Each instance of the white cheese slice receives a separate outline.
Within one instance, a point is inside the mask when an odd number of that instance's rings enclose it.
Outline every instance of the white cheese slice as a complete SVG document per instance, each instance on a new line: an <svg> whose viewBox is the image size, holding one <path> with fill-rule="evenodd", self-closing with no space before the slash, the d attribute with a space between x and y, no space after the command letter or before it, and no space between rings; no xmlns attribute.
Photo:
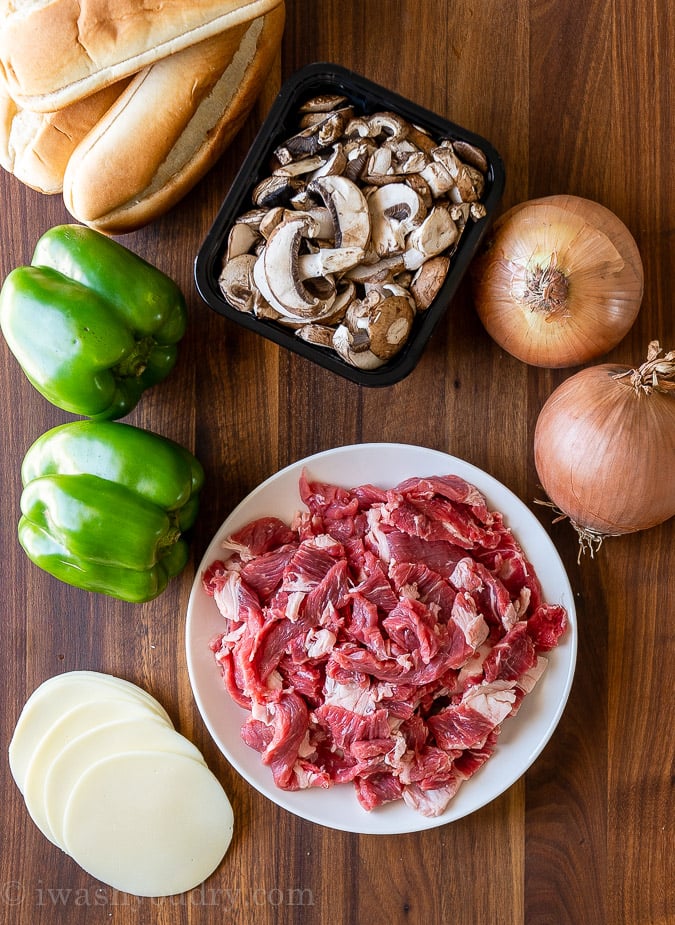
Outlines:
<svg viewBox="0 0 675 925"><path fill-rule="evenodd" d="M172 721L160 703L143 689L123 679L103 673L83 670L64 673L48 679L35 689L26 702L18 719L9 747L9 758L10 770L19 789L23 794L25 773L35 747L45 733L69 708L90 700L121 699L140 703L153 710L168 723Z"/></svg>
<svg viewBox="0 0 675 925"><path fill-rule="evenodd" d="M202 754L195 745L172 728L154 718L143 718L101 723L74 738L54 757L44 776L43 803L47 822L57 844L63 846L63 817L66 804L75 785L81 776L90 766L103 758L128 751L141 750L166 751L181 754L203 763Z"/></svg>
<svg viewBox="0 0 675 925"><path fill-rule="evenodd" d="M141 896L160 896L177 894L193 888L205 880L217 867L229 846L233 827L232 809L223 788L206 765L184 755L154 751L124 753L104 759L93 765L79 778L66 805L63 828L65 849L88 873L115 889Z"/></svg>
<svg viewBox="0 0 675 925"><path fill-rule="evenodd" d="M44 732L39 740L35 743L23 777L23 794L29 814L42 833L52 842L63 847L51 829L44 800L44 790L45 780L51 764L64 747L84 732L102 724L129 719L144 719L170 731L174 731L159 716L139 701L119 699L95 700L78 704L67 710Z"/></svg>

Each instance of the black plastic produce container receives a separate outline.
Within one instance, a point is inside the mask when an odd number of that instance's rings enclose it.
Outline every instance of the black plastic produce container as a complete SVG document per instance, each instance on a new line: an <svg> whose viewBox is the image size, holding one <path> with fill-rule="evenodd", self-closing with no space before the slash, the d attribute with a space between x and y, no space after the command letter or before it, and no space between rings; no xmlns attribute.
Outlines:
<svg viewBox="0 0 675 925"><path fill-rule="evenodd" d="M365 386L388 386L401 380L414 369L433 331L448 307L491 222L504 187L504 169L500 156L487 140L344 68L327 63L315 63L300 70L284 84L250 149L195 259L195 281L200 296L214 311L341 376ZM270 174L270 161L275 148L296 133L299 107L309 98L325 94L341 94L364 115L379 111L393 111L406 120L426 130L436 139L463 140L481 149L489 161L484 194L481 200L487 211L486 218L468 222L452 257L447 277L431 305L416 316L411 334L402 349L382 367L367 371L352 366L331 350L301 340L288 326L237 310L227 302L218 284L229 231L238 216L252 208L251 193L256 184Z"/></svg>

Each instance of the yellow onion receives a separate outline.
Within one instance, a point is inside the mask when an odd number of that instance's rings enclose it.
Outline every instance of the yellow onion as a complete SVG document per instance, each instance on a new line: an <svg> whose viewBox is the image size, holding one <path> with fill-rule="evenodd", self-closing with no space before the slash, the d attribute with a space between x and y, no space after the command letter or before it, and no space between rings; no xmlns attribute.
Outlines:
<svg viewBox="0 0 675 925"><path fill-rule="evenodd" d="M535 465L539 479L553 506L569 518L579 534L582 549L594 550L605 536L627 534L657 525L675 515L675 350L664 354L656 340L649 344L647 361L636 369L610 364L591 366L569 377L547 399L538 417L534 438Z"/></svg>
<svg viewBox="0 0 675 925"><path fill-rule="evenodd" d="M581 365L605 354L622 339L634 323L641 304L644 282L642 261L634 238L619 217L598 202L571 195L555 195L520 203L496 220L485 248L472 265L473 296L478 315L490 336L505 350L527 364L551 368Z"/></svg>

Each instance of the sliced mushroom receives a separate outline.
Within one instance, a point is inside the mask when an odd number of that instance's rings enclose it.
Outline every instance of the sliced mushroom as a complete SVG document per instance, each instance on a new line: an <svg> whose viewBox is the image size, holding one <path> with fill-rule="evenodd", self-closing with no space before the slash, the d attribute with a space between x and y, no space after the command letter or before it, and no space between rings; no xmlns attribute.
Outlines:
<svg viewBox="0 0 675 925"><path fill-rule="evenodd" d="M304 287L299 271L298 262L302 238L315 237L318 231L318 223L306 214L288 218L277 225L272 231L262 254L256 262L254 277L267 301L283 314L290 314L309 317L319 309L324 301Z"/></svg>
<svg viewBox="0 0 675 925"><path fill-rule="evenodd" d="M325 148L329 147L339 139L349 119L353 113L353 107L345 107L326 113L325 118L309 126L287 140L275 149L274 155L281 166L286 165L295 160L313 155Z"/></svg>
<svg viewBox="0 0 675 925"><path fill-rule="evenodd" d="M313 252L300 255L297 260L299 276L302 280L313 279L331 274L341 274L357 265L363 257L363 249L356 247L349 247L331 248L325 247Z"/></svg>
<svg viewBox="0 0 675 925"><path fill-rule="evenodd" d="M365 252L369 242L371 229L369 206L362 192L355 183L342 176L331 175L317 178L308 184L308 192L321 198L331 214L335 226L334 241L336 247L356 247Z"/></svg>
<svg viewBox="0 0 675 925"><path fill-rule="evenodd" d="M255 187L252 193L252 201L258 207L269 208L278 205L284 205L290 197L304 185L302 181L292 177L277 175L272 175L259 182Z"/></svg>
<svg viewBox="0 0 675 925"><path fill-rule="evenodd" d="M321 94L310 98L299 106L299 112L304 113L313 113L317 112L324 113L335 109L342 108L348 101L344 95L332 94Z"/></svg>
<svg viewBox="0 0 675 925"><path fill-rule="evenodd" d="M233 307L242 312L254 312L254 300L255 284L253 276L253 269L257 259L254 254L243 253L235 256L225 263L218 281L220 289L227 300Z"/></svg>
<svg viewBox="0 0 675 925"><path fill-rule="evenodd" d="M447 276L451 259L443 255L438 255L425 261L415 274L409 287L418 311L425 311L431 304L436 297Z"/></svg>
<svg viewBox="0 0 675 925"><path fill-rule="evenodd" d="M360 346L356 343L354 337L345 324L340 324L334 331L332 342L333 347L340 357L353 366L366 370L373 370L383 365L385 361L373 353L368 347Z"/></svg>
<svg viewBox="0 0 675 925"><path fill-rule="evenodd" d="M293 218L299 218L306 217L317 224L316 240L334 241L334 222L333 217L329 209L323 206L317 205L315 199L310 199L307 203L307 209L302 209L292 210L282 209L282 220ZM261 226L261 230L267 228L267 222L263 222ZM273 217L274 209L270 214L270 222L273 221ZM270 232L273 226L271 223L269 227ZM270 236L266 233L266 237Z"/></svg>
<svg viewBox="0 0 675 925"><path fill-rule="evenodd" d="M364 369L376 368L389 360L398 353L410 334L415 314L408 297L397 295L386 296L379 292L371 291L364 300L352 303L345 316L345 322L336 329L334 344L339 354L351 364Z"/></svg>
<svg viewBox="0 0 675 925"><path fill-rule="evenodd" d="M414 312L407 297L394 295L382 300L369 314L366 320L371 352L381 359L387 361L397 354L408 339L414 319Z"/></svg>
<svg viewBox="0 0 675 925"><path fill-rule="evenodd" d="M310 174L323 166L327 159L318 154L294 161L276 168L273 172L273 176L294 177Z"/></svg>
<svg viewBox="0 0 675 925"><path fill-rule="evenodd" d="M330 326L325 324L307 323L297 329L296 334L300 339L318 346L329 348L333 348L333 341L334 329Z"/></svg>
<svg viewBox="0 0 675 925"><path fill-rule="evenodd" d="M404 259L403 254L397 254L392 256L379 259L371 263L363 262L357 266L347 271L344 278L349 279L358 284L372 283L389 279L404 269Z"/></svg>
<svg viewBox="0 0 675 925"><path fill-rule="evenodd" d="M452 143L454 150L461 160L480 171L483 175L487 174L489 167L488 161L485 154L482 150L466 141L459 139Z"/></svg>
<svg viewBox="0 0 675 925"><path fill-rule="evenodd" d="M459 236L459 232L446 207L436 206L430 212L419 227L413 230L408 238L404 261L406 268L412 270L418 269L428 259L440 253L455 243Z"/></svg>
<svg viewBox="0 0 675 925"><path fill-rule="evenodd" d="M369 136L376 138L382 136L393 139L398 140L404 139L408 135L409 125L404 119L395 113L386 111L382 111L371 115L368 119Z"/></svg>
<svg viewBox="0 0 675 925"><path fill-rule="evenodd" d="M342 175L347 165L347 158L342 142L334 144L332 150L324 160L322 165L312 172L308 178L310 181L320 177L332 175Z"/></svg>
<svg viewBox="0 0 675 925"><path fill-rule="evenodd" d="M226 263L235 257L248 253L253 249L260 239L261 235L259 231L253 226L244 222L238 221L231 228L229 233L226 247L225 260Z"/></svg>
<svg viewBox="0 0 675 925"><path fill-rule="evenodd" d="M423 221L426 214L426 209L420 197L410 186L404 183L395 183L380 187L373 192L368 199L368 206L371 217L371 243L376 254L381 257L404 252L406 235Z"/></svg>
<svg viewBox="0 0 675 925"><path fill-rule="evenodd" d="M444 164L436 160L432 160L423 168L419 175L427 184L434 198L439 198L444 196L455 186L455 181L452 175Z"/></svg>

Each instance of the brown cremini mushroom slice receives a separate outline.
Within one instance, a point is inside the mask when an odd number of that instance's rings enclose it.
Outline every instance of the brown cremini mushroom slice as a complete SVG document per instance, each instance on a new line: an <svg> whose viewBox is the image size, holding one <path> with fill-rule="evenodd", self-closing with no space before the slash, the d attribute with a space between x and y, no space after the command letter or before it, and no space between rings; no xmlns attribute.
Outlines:
<svg viewBox="0 0 675 925"><path fill-rule="evenodd" d="M436 297L446 278L450 264L450 257L443 255L438 255L425 261L414 275L409 288L416 305L417 311L425 311L431 304Z"/></svg>
<svg viewBox="0 0 675 925"><path fill-rule="evenodd" d="M346 96L338 94L319 94L308 99L299 106L299 113L325 113L339 108L343 108L349 102Z"/></svg>
<svg viewBox="0 0 675 925"><path fill-rule="evenodd" d="M342 143L338 141L332 148L325 158L322 165L321 165L309 175L308 180L310 181L320 177L332 175L342 175L347 165L347 156Z"/></svg>
<svg viewBox="0 0 675 925"><path fill-rule="evenodd" d="M253 276L253 269L256 262L255 254L243 253L235 256L228 260L224 265L218 280L220 290L231 305L239 311L250 313L254 311L254 295L256 287Z"/></svg>
<svg viewBox="0 0 675 925"><path fill-rule="evenodd" d="M252 193L252 200L255 205L262 208L269 208L279 205L284 205L292 195L304 186L303 180L293 177L278 175L273 175L265 178L256 185Z"/></svg>
<svg viewBox="0 0 675 925"><path fill-rule="evenodd" d="M362 300L352 303L345 316L345 321L336 329L333 341L336 350L342 358L351 364L362 369L375 369L387 362L399 352L409 337L415 314L408 297L397 295L386 296L383 292L372 291Z"/></svg>
<svg viewBox="0 0 675 925"><path fill-rule="evenodd" d="M460 139L452 142L453 149L461 160L480 171L483 175L487 174L489 167L488 161L486 155L481 149L466 141Z"/></svg>
<svg viewBox="0 0 675 925"><path fill-rule="evenodd" d="M353 114L353 107L347 106L327 113L323 119L309 126L287 140L274 150L274 156L280 165L286 165L295 160L316 154L323 149L330 147L340 138L348 121Z"/></svg>
<svg viewBox="0 0 675 925"><path fill-rule="evenodd" d="M332 349L333 345L334 328L328 325L311 322L299 327L296 331L297 338L314 345Z"/></svg>

